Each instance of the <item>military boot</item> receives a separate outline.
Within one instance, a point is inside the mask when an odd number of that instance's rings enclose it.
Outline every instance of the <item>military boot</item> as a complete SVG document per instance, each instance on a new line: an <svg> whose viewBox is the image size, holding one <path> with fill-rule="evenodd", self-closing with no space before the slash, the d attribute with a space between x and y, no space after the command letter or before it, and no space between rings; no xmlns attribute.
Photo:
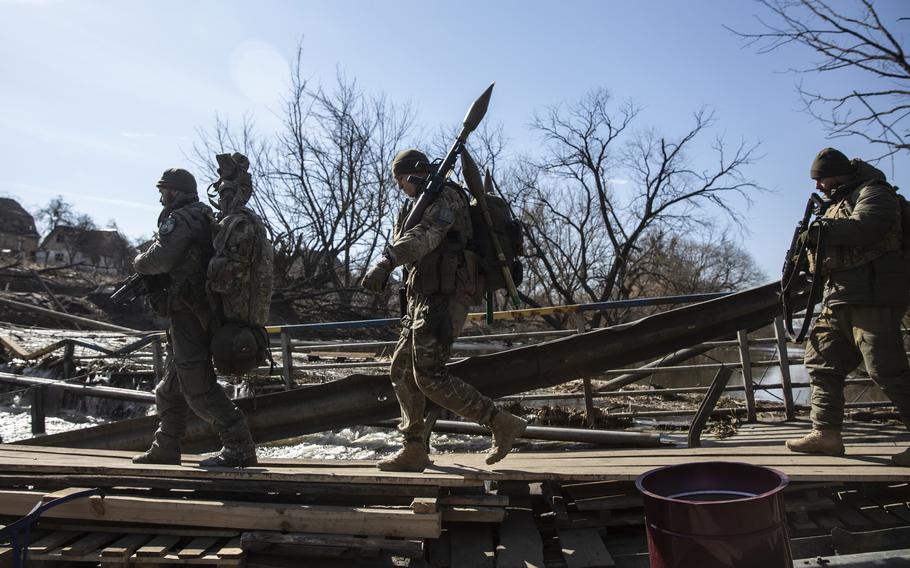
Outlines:
<svg viewBox="0 0 910 568"><path fill-rule="evenodd" d="M181 461L181 455L178 443L172 437L163 435L156 433L156 437L151 446L146 452L137 455L132 458L132 462L138 464L157 464L180 465Z"/></svg>
<svg viewBox="0 0 910 568"><path fill-rule="evenodd" d="M795 452L808 453L816 453L833 456L839 456L845 453L841 432L833 429L817 429L813 428L810 433L800 439L790 440L786 441L786 447Z"/></svg>
<svg viewBox="0 0 910 568"><path fill-rule="evenodd" d="M243 468L257 465L258 459L255 450L255 446L247 446L224 446L219 453L212 456L201 461L199 465L203 467L228 467Z"/></svg>
<svg viewBox="0 0 910 568"><path fill-rule="evenodd" d="M891 462L895 465L903 467L910 467L910 448L907 448L902 452L891 457Z"/></svg>
<svg viewBox="0 0 910 568"><path fill-rule="evenodd" d="M377 463L377 468L382 471L421 472L431 464L425 444L420 440L415 440L411 441L406 441L402 449L388 458L381 460Z"/></svg>
<svg viewBox="0 0 910 568"><path fill-rule="evenodd" d="M492 432L493 441L492 446L487 455L485 461L489 465L498 462L508 454L512 447L516 438L520 436L525 430L528 424L527 421L504 410L501 410L496 413L488 426Z"/></svg>

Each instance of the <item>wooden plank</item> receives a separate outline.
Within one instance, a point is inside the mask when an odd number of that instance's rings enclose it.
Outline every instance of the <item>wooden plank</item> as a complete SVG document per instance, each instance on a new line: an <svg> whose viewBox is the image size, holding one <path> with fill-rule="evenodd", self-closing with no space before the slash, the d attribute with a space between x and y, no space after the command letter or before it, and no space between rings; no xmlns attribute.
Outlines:
<svg viewBox="0 0 910 568"><path fill-rule="evenodd" d="M318 547L329 547L349 549L371 549L387 551L397 556L412 558L423 557L424 545L423 540L407 539L388 539L380 537L364 537L345 535L327 535L300 533L281 533L270 531L251 531L242 533L240 543L243 550L252 552L259 551L262 545L284 545Z"/></svg>
<svg viewBox="0 0 910 568"><path fill-rule="evenodd" d="M870 501L858 492L848 491L840 494L842 501L847 505L856 509L875 523L880 526L896 526L901 524L901 521L896 517L887 513L884 509L877 504Z"/></svg>
<svg viewBox="0 0 910 568"><path fill-rule="evenodd" d="M818 532L818 525L808 517L808 513L804 511L799 511L787 514L788 520L793 532L797 535L801 535L810 532Z"/></svg>
<svg viewBox="0 0 910 568"><path fill-rule="evenodd" d="M135 534L128 534L121 536L121 538L104 548L101 552L101 556L102 560L106 559L115 560L119 559L122 560L130 557L137 550L152 539L152 535L139 533Z"/></svg>
<svg viewBox="0 0 910 568"><path fill-rule="evenodd" d="M439 493L439 486L380 484L324 483L281 481L229 480L218 480L217 488L219 492L262 493L280 493L301 494L314 499L328 497L335 501L339 495L352 500L366 498L385 499L395 497L436 497ZM181 489L207 491L212 489L212 480L200 479L185 479L164 477L116 476L85 474L0 474L0 487L35 486L45 490L74 486L107 488L120 487L139 487L157 489L177 490ZM475 481L476 486L482 487L483 481Z"/></svg>
<svg viewBox="0 0 910 568"><path fill-rule="evenodd" d="M186 565L199 565L224 567L231 566L243 566L245 563L245 558L233 559L221 559L214 555L206 555L198 558L180 559L174 554L168 554L161 557L149 557L138 559L134 558L130 560L135 566L154 565L167 565L169 568L179 564ZM295 559L298 563L300 561Z"/></svg>
<svg viewBox="0 0 910 568"><path fill-rule="evenodd" d="M203 536L233 538L240 534L239 530L199 528L192 528L168 526L157 527L143 526L133 526L121 524L110 524L94 522L90 523L76 523L72 521L42 518L41 527L56 530L73 531L84 528L95 531L114 532L124 534L137 534L154 535L163 534L194 537Z"/></svg>
<svg viewBox="0 0 910 568"><path fill-rule="evenodd" d="M206 550L216 543L217 539L212 537L196 537L191 540L177 552L177 557L181 559L192 558L196 558L202 556Z"/></svg>
<svg viewBox="0 0 910 568"><path fill-rule="evenodd" d="M63 556L83 556L93 552L99 552L100 549L117 539L119 536L113 533L101 532L94 532L86 535L66 546L61 550Z"/></svg>
<svg viewBox="0 0 910 568"><path fill-rule="evenodd" d="M414 498L411 503L410 508L414 513L419 514L435 513L438 511L436 498Z"/></svg>
<svg viewBox="0 0 910 568"><path fill-rule="evenodd" d="M36 541L29 544L28 549L30 554L46 553L50 551L58 548L84 534L82 531L57 531L41 538Z"/></svg>
<svg viewBox="0 0 910 568"><path fill-rule="evenodd" d="M43 505L59 498L64 498L81 491L84 491L88 488L82 487L69 487L42 495L40 500Z"/></svg>
<svg viewBox="0 0 910 568"><path fill-rule="evenodd" d="M599 481L595 482L573 483L562 484L562 492L573 500L581 499L624 494L631 494L637 491L633 483L618 481Z"/></svg>
<svg viewBox="0 0 910 568"><path fill-rule="evenodd" d="M496 555L495 564L496 568L544 568L543 547L542 539L535 523L533 513L526 509L509 509L507 518L499 527L499 540L496 549Z"/></svg>
<svg viewBox="0 0 910 568"><path fill-rule="evenodd" d="M757 418L756 408L754 394L754 385L752 377L751 359L750 355L748 334L748 330L741 330L737 332L737 339L741 365L740 371L742 376L747 408L747 420L750 422L755 422Z"/></svg>
<svg viewBox="0 0 910 568"><path fill-rule="evenodd" d="M5 568L13 566L12 561L15 555L13 548L9 547L0 547L0 567Z"/></svg>
<svg viewBox="0 0 910 568"><path fill-rule="evenodd" d="M0 343L4 347L13 358L28 360L30 353L14 338L8 334L0 334Z"/></svg>
<svg viewBox="0 0 910 568"><path fill-rule="evenodd" d="M443 521L448 522L491 523L496 524L501 523L506 517L506 509L498 507L476 507L446 506L441 509Z"/></svg>
<svg viewBox="0 0 910 568"><path fill-rule="evenodd" d="M471 506L484 507L505 507L509 505L509 498L505 495L488 495L448 495L439 497L437 501L439 505Z"/></svg>
<svg viewBox="0 0 910 568"><path fill-rule="evenodd" d="M450 529L451 537L451 568L494 568L495 552L492 533L489 527L478 525L455 525Z"/></svg>
<svg viewBox="0 0 910 568"><path fill-rule="evenodd" d="M906 503L891 503L882 505L883 508L888 514L896 516L902 522L906 524L910 524L910 507L908 507Z"/></svg>
<svg viewBox="0 0 910 568"><path fill-rule="evenodd" d="M144 545L136 550L135 555L137 558L152 557L161 557L168 553L169 550L180 541L181 537L173 535L158 535Z"/></svg>
<svg viewBox="0 0 910 568"><path fill-rule="evenodd" d="M568 568L588 568L615 567L614 561L597 531L590 529L557 530L560 547Z"/></svg>
<svg viewBox="0 0 910 568"><path fill-rule="evenodd" d="M793 455L793 453L775 440L770 440L767 445L753 445L737 447L735 438L730 438L722 444L699 448L687 448L667 446L654 448L620 448L605 450L590 450L567 452L525 452L509 455L509 462L525 459L529 460L560 461L586 457L595 458L655 456L726 455L732 453L772 455ZM58 456L55 461L74 459L73 451L92 459L88 462L98 462L95 457L111 458L104 463L114 463L124 467L134 466L130 469L135 472L149 467L129 463L129 458L136 453L111 450L94 450L0 444L0 454L15 453L28 455L31 459L42 454ZM282 472L310 466L326 466L327 460L262 459L260 464L264 468L245 469L241 472L234 471L234 478L253 479L267 478L274 480ZM862 439L880 439L884 441L873 443L848 443L847 451L870 447L891 448L890 455L902 451L910 437L906 431L883 432L877 428L869 431L873 436L862 433ZM223 471L203 470L182 466L156 466L151 470L158 478L162 469L178 472L174 476L185 476L206 477L208 473L215 477L224 478ZM350 469L369 470L376 474L373 462L362 460L330 460L332 467L342 471ZM482 454L441 454L433 457L444 459L445 466L456 465L458 460L474 457L484 458ZM786 437L798 437L808 432L809 424L804 428L794 429ZM413 477L425 474L404 474L388 473L392 477L400 476L406 482L411 482ZM194 463L202 457L184 454L185 463ZM769 434L753 433L758 439ZM851 438L850 431L845 431L845 438ZM431 471L428 475L439 475ZM736 434L743 437L749 434Z"/></svg>
<svg viewBox="0 0 910 568"><path fill-rule="evenodd" d="M713 461L710 457L701 456L675 459L643 459L637 464L634 460L624 465L619 458L612 463L610 458L583 463L565 462L548 468L536 463L505 464L510 469L486 471L479 467L482 462L478 459L478 468L464 469L464 475L478 481L486 479L505 480L509 479L520 480L581 481L613 479L624 480L633 480L639 475L661 465L672 463L689 463L695 461ZM764 459L760 456L744 456L736 456L737 461L774 467L783 471L794 481L884 481L903 482L910 481L910 469L895 466L875 465L870 466L866 460L853 460L842 458L831 458L827 463L813 463L812 459L801 462L798 458ZM874 456L880 461L884 461L886 455ZM10 467L8 462L0 467ZM27 467L20 471L28 471Z"/></svg>
<svg viewBox="0 0 910 568"><path fill-rule="evenodd" d="M599 511L603 510L607 511L612 510L643 507L643 501L641 495L632 495L620 494L616 495L579 499L574 501L575 507L580 511Z"/></svg>
<svg viewBox="0 0 910 568"><path fill-rule="evenodd" d="M875 525L870 519L852 507L844 503L838 502L835 506L835 511L837 515L844 523L846 527L857 529L871 528Z"/></svg>
<svg viewBox="0 0 910 568"><path fill-rule="evenodd" d="M542 483L541 486L544 498L555 515L557 520L565 520L568 516L565 503L565 499L558 484L547 480Z"/></svg>
<svg viewBox="0 0 910 568"><path fill-rule="evenodd" d="M142 522L150 524L205 526L215 526L223 528L274 530L305 532L376 535L403 537L436 538L440 533L441 514L415 514L408 510L376 508L339 507L277 503L258 503L231 501L206 501L186 499L171 499L117 496L108 496L103 501L102 509L82 499L58 506L46 512L45 516L52 518L72 518L113 522L131 522L136 520L137 511L141 511ZM0 514L25 515L42 495L31 491L0 490Z"/></svg>
<svg viewBox="0 0 910 568"><path fill-rule="evenodd" d="M136 475L152 477L177 477L211 479L225 479L310 481L448 486L464 486L464 479L459 475L433 470L432 466L424 472L417 473L399 472L382 472L376 469L375 462L366 460L332 460L331 469L326 470L326 460L264 460L255 468L199 468L180 465L162 465L132 464L125 455L115 457L86 454L82 449L59 452L52 452L7 444L0 444L0 463L6 472L26 470L34 472L59 473L78 468L81 473L102 473L108 475ZM197 463L204 457L184 454L183 462L189 465ZM22 468L26 464L30 464L30 468Z"/></svg>
<svg viewBox="0 0 910 568"><path fill-rule="evenodd" d="M231 539L217 550L214 555L221 559L237 559L242 558L245 554L241 546L241 540L239 536Z"/></svg>
<svg viewBox="0 0 910 568"><path fill-rule="evenodd" d="M903 547L910 541L910 527L900 527L861 532L853 532L837 527L832 529L831 534L833 545L839 554L852 554L893 549Z"/></svg>

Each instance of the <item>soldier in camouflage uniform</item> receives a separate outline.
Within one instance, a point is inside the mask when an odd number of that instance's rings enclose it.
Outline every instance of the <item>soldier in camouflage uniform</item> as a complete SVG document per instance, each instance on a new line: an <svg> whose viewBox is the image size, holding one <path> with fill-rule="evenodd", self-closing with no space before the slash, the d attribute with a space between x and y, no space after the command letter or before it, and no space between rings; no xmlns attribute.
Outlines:
<svg viewBox="0 0 910 568"><path fill-rule="evenodd" d="M473 387L448 373L446 367L452 344L461 332L470 306L479 303L484 288L477 269L476 255L467 247L473 235L466 196L460 187L448 184L426 209L419 223L404 233L402 229L413 202L406 202L396 220L392 243L387 248L382 258L364 275L363 286L369 290L382 291L394 267L405 266L407 273L407 309L402 321L402 331L391 362L390 377L403 414L400 429L404 436L404 446L397 454L378 463L379 469L390 471L423 471L430 463L425 442L428 432L424 416L427 400L490 428L493 436L493 445L485 460L489 465L500 460L510 451L515 439L526 429L526 421L494 406L493 401ZM429 161L423 153L412 149L400 152L394 160L391 170L399 186L412 200L418 197L419 186L407 180L410 175L427 176Z"/></svg>
<svg viewBox="0 0 910 568"><path fill-rule="evenodd" d="M786 442L791 451L837 455L845 453L841 433L844 415L844 380L862 362L871 377L894 403L905 424L910 425L910 370L904 348L901 321L908 304L908 272L902 244L901 204L894 188L887 183L883 173L862 160L849 160L839 151L829 147L819 152L809 173L816 185L833 203L826 212L802 237L809 244L811 268L818 266L817 277L824 278L824 297L821 313L811 329L805 355L805 364L810 376L812 389L811 408L812 430L806 437ZM893 457L894 464L910 467L909 449ZM820 239L824 248L815 254L815 245Z"/></svg>
<svg viewBox="0 0 910 568"><path fill-rule="evenodd" d="M212 253L212 210L198 200L195 177L184 169L170 169L165 171L157 184L164 209L159 217L158 233L151 247L134 259L134 268L138 274L169 274L170 283L164 296L153 300L157 313L169 319L169 355L166 374L155 390L157 411L161 421L150 449L132 459L135 463L180 464L180 440L185 431L188 408L216 429L225 448L217 455L202 461L200 465L244 467L256 463L255 449L245 418L219 386L213 369L210 350L210 331L211 315L205 289L206 268Z"/></svg>

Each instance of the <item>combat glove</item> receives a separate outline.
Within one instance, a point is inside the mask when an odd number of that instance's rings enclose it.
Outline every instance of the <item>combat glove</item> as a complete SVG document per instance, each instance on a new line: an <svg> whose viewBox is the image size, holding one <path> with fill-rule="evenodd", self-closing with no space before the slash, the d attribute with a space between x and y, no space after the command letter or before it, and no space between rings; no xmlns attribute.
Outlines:
<svg viewBox="0 0 910 568"><path fill-rule="evenodd" d="M387 256L383 256L378 262L368 269L362 280L361 285L366 289L373 292L381 292L385 287L388 280L389 276L394 268L394 262Z"/></svg>

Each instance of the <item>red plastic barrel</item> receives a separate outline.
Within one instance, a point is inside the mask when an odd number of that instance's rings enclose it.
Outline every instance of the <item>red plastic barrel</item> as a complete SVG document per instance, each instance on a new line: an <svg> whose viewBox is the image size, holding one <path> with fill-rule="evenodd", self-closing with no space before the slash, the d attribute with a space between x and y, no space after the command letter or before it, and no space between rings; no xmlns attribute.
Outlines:
<svg viewBox="0 0 910 568"><path fill-rule="evenodd" d="M704 462L667 466L644 473L636 481L636 486L643 493L651 568L718 568L725 567L748 568L791 568L793 564L789 546L782 491L789 482L786 475L773 469L735 462Z"/></svg>

